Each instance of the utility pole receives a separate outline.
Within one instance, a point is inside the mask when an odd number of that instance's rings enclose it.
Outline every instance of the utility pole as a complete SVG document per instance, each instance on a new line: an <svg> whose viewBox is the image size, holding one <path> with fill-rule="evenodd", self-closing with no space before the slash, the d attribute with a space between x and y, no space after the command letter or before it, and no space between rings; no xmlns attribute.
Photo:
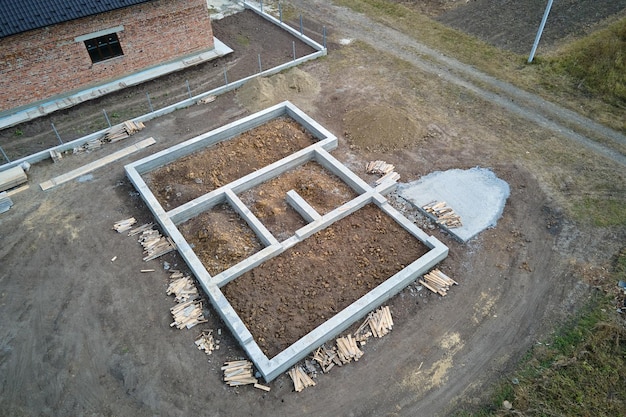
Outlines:
<svg viewBox="0 0 626 417"><path fill-rule="evenodd" d="M534 43L527 62L530 64L533 61L535 53L541 37L543 30L553 3L553 0L548 0L548 2L545 10L543 16L541 23L536 35Z"/></svg>

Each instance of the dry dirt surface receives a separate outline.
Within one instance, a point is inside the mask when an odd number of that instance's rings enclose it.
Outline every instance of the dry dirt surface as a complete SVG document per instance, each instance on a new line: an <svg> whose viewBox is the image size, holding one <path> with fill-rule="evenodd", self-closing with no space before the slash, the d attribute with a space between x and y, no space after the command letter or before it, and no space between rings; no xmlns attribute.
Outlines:
<svg viewBox="0 0 626 417"><path fill-rule="evenodd" d="M229 388L222 382L219 368L224 362L245 356L211 308L206 306L207 323L187 331L170 328L173 299L165 294L169 275L164 267L187 268L176 253L145 263L137 240L110 230L115 221L135 215L140 224L154 219L124 175L123 165L249 114L255 103L245 103L244 89L218 97L214 102L180 111L148 123L146 129L125 142L108 145L98 151L34 165L29 173L30 188L11 197L16 204L0 218L0 416L192 416L445 416L459 406L479 402L494 381L505 375L533 344L546 339L556 324L574 313L592 290L585 278L593 276L594 284L605 279L613 257L626 240L624 227L601 228L575 223L566 209L570 197L625 195L623 166L576 145L566 137L519 117L505 108L409 63L398 65L397 58L373 47L367 31L360 32L363 41L345 45L345 29L331 25L335 18L356 19L349 11L313 2L294 2L296 9L305 11L307 27L328 27L329 57L300 66L310 88L284 88L291 81L287 73L283 84L271 82L268 104L288 98L340 138L333 155L369 182L362 170L366 161L380 158L393 163L405 182L437 170L486 166L511 185L511 194L498 225L462 246L431 225L400 200L393 201L404 213L450 247L450 255L439 267L461 284L443 298L412 285L389 301L395 324L391 334L368 343L359 362L316 377L317 385L295 394L288 376L277 377L268 393L249 387ZM355 134L348 115L375 103L387 108L401 108L410 119L388 119L418 127L414 140L395 146ZM151 135L157 144L81 179L44 192L36 185ZM203 329L219 329L220 349L208 357L192 343ZM243 27L256 27L257 19L243 13L223 41L234 45ZM263 30L247 44L249 48L271 45L273 31ZM253 72L257 60L251 59L247 68Z"/></svg>

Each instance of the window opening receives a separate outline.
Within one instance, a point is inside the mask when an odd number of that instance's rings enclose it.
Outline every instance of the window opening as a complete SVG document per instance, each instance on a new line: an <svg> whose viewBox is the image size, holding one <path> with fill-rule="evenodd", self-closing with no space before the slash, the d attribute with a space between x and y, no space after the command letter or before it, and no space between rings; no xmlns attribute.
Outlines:
<svg viewBox="0 0 626 417"><path fill-rule="evenodd" d="M86 47L93 64L99 62L119 56L124 55L116 32L84 41Z"/></svg>

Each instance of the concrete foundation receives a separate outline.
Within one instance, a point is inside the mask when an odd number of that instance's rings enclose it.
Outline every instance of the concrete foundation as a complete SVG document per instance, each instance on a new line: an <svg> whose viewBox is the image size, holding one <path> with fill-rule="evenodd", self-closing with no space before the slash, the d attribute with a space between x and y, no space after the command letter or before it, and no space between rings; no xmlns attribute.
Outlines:
<svg viewBox="0 0 626 417"><path fill-rule="evenodd" d="M289 102L284 102L260 112L125 166L126 173L164 230L176 242L179 252L195 275L216 310L266 381L272 380L287 370L321 344L333 338L432 268L447 256L448 248L435 238L426 234L392 207L382 193L393 189L394 184L381 184L378 188L373 188L328 153L337 146L337 138ZM430 249L427 253L313 330L273 358L268 358L261 350L245 325L223 294L220 288L243 274L328 226L371 203L374 204ZM282 116L289 116L308 130L318 141L314 144L276 162L167 212L163 208L145 183L142 175L198 150L208 147L220 141L227 140L270 120ZM308 202L295 192L288 192L286 198L307 223L286 240L279 242L239 199L238 194L311 160L317 162L348 184L359 196L322 216L313 209ZM265 247L245 260L214 276L209 274L176 226L220 203L227 203L245 220Z"/></svg>

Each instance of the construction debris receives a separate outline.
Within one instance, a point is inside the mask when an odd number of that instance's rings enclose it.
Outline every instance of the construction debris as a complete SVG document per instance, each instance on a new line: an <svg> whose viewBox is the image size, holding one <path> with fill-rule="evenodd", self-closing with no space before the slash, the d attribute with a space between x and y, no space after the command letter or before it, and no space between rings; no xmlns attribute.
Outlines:
<svg viewBox="0 0 626 417"><path fill-rule="evenodd" d="M353 359L357 361L363 356L363 352L358 347L356 343L356 339L350 335L336 339L337 349L337 353L338 357L343 364L350 363Z"/></svg>
<svg viewBox="0 0 626 417"><path fill-rule="evenodd" d="M429 290L442 296L446 295L452 285L458 285L458 283L452 279L442 272L437 269L434 269L428 273L423 276L424 280L419 280L419 283L429 289Z"/></svg>
<svg viewBox="0 0 626 417"><path fill-rule="evenodd" d="M206 330L208 331L203 331L199 338L193 343L197 346L199 350L204 350L207 355L210 355L215 350L219 349L219 341L215 340L212 334L212 330Z"/></svg>
<svg viewBox="0 0 626 417"><path fill-rule="evenodd" d="M313 358L319 365L324 373L328 372L336 365L342 366L343 364L337 356L336 348L328 349L324 344L314 352Z"/></svg>
<svg viewBox="0 0 626 417"><path fill-rule="evenodd" d="M59 162L62 158L63 157L63 153L61 152L59 152L53 149L52 148L49 152L50 156L54 163L55 163Z"/></svg>
<svg viewBox="0 0 626 417"><path fill-rule="evenodd" d="M455 228L462 227L461 217L451 208L444 202L433 201L421 207L427 212L431 214L437 219L437 223L442 225L448 228Z"/></svg>
<svg viewBox="0 0 626 417"><path fill-rule="evenodd" d="M154 224L152 223L149 223L145 224L130 230L128 234L128 236L133 236L141 233L145 231L150 230L153 228Z"/></svg>
<svg viewBox="0 0 626 417"><path fill-rule="evenodd" d="M114 223L113 228L115 230L119 233L122 233L127 231L131 229L132 225L133 225L138 221L133 217L130 218L118 221Z"/></svg>
<svg viewBox="0 0 626 417"><path fill-rule="evenodd" d="M355 332L354 335L355 340L360 343L361 346L366 344L366 340L371 336L379 338L384 336L392 330L393 322L390 310L388 306L384 306L375 311L369 313L366 319Z"/></svg>
<svg viewBox="0 0 626 417"><path fill-rule="evenodd" d="M114 126L109 129L109 130L104 136L102 140L105 142L109 142L113 143L126 138L141 130L145 128L145 125L141 122L126 121L122 123Z"/></svg>
<svg viewBox="0 0 626 417"><path fill-rule="evenodd" d="M170 283L167 290L167 295L174 295L176 301L180 303L195 299L199 297L198 291L194 284L192 279L188 276L182 276L182 273L175 271L170 277Z"/></svg>
<svg viewBox="0 0 626 417"><path fill-rule="evenodd" d="M383 175L374 184L379 185L386 181L397 182L401 176L396 172L394 170L396 166L389 164L384 161L377 160L369 162L366 167L366 173L372 174Z"/></svg>
<svg viewBox="0 0 626 417"><path fill-rule="evenodd" d="M202 303L198 301L190 300L184 303L180 303L170 309L172 315L175 320L170 324L170 328L176 326L179 330L185 327L189 329L200 323L208 322L203 316Z"/></svg>
<svg viewBox="0 0 626 417"><path fill-rule="evenodd" d="M4 192L0 192L0 213L3 213L7 211L13 206L13 202L6 192L2 191Z"/></svg>
<svg viewBox="0 0 626 417"><path fill-rule="evenodd" d="M315 386L316 384L304 371L300 366L295 366L297 367L291 368L288 372L288 374L291 378L294 384L294 388L296 392L301 392L305 388L311 386Z"/></svg>
<svg viewBox="0 0 626 417"><path fill-rule="evenodd" d="M176 249L175 243L168 237L162 236L158 230L148 229L141 232L139 241L144 249L144 261L148 261L157 258Z"/></svg>
<svg viewBox="0 0 626 417"><path fill-rule="evenodd" d="M237 386L251 384L258 384L258 380L253 375L252 363L246 360L225 362L221 369L224 373L224 381L230 386Z"/></svg>

